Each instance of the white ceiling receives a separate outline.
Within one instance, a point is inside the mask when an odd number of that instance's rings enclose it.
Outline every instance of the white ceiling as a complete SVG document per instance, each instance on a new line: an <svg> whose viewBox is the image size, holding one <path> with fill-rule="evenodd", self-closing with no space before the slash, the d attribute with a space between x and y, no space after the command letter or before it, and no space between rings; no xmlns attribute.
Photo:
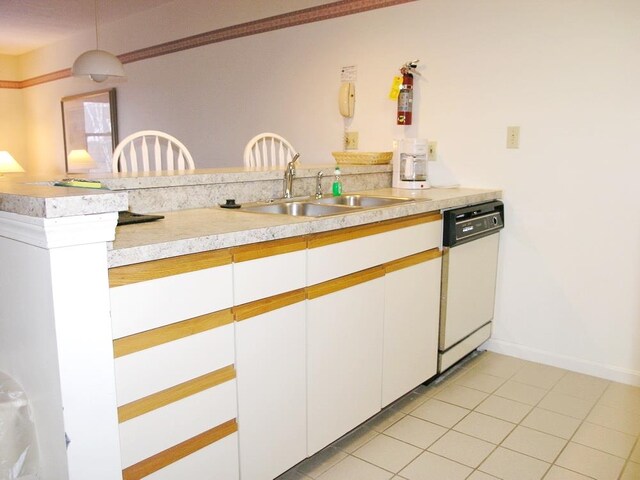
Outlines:
<svg viewBox="0 0 640 480"><path fill-rule="evenodd" d="M0 54L11 55L19 55L57 41L67 36L94 27L95 23L94 11L94 0L0 0ZM97 0L99 24L110 22L175 0Z"/></svg>

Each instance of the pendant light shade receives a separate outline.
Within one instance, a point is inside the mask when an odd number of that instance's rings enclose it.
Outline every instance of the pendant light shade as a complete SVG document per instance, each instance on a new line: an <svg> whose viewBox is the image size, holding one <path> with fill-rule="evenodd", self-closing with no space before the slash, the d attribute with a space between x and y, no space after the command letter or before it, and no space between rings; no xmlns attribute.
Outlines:
<svg viewBox="0 0 640 480"><path fill-rule="evenodd" d="M72 67L72 72L73 76L89 76L94 82L103 82L109 77L124 77L125 74L123 66L116 56L104 50L90 50L80 55L75 61Z"/></svg>
<svg viewBox="0 0 640 480"><path fill-rule="evenodd" d="M88 76L95 82L102 82L106 80L110 77L124 77L125 73L121 62L116 56L106 51L99 49L98 36L98 5L97 0L94 0L95 27L96 37L96 49L87 51L80 55L75 61L72 67L72 75L77 77Z"/></svg>

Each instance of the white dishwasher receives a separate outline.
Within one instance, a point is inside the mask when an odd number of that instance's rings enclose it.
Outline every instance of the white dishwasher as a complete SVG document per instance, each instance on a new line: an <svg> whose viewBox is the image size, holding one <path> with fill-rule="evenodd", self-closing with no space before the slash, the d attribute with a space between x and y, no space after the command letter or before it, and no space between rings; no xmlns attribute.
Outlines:
<svg viewBox="0 0 640 480"><path fill-rule="evenodd" d="M490 337L494 309L499 241L499 232L504 226L504 204L498 200L449 210L443 211L443 247L438 372L443 372L475 349Z"/></svg>

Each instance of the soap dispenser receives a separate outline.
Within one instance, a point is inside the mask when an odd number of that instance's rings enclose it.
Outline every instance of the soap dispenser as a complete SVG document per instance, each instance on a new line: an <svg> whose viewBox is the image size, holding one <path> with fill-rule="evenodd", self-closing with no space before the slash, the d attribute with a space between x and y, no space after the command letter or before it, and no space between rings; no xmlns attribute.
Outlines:
<svg viewBox="0 0 640 480"><path fill-rule="evenodd" d="M339 166L336 166L334 172L334 180L332 186L332 192L333 196L340 196L342 193L342 189L341 174Z"/></svg>

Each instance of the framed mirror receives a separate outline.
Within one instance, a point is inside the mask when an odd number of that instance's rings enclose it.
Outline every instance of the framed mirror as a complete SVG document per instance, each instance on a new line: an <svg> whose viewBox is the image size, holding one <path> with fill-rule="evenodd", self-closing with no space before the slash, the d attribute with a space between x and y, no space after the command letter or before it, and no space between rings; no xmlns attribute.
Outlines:
<svg viewBox="0 0 640 480"><path fill-rule="evenodd" d="M116 100L116 89L104 90L81 94L62 98L61 103L65 152L65 164L67 173L112 172L111 158L112 153L118 142Z"/></svg>

